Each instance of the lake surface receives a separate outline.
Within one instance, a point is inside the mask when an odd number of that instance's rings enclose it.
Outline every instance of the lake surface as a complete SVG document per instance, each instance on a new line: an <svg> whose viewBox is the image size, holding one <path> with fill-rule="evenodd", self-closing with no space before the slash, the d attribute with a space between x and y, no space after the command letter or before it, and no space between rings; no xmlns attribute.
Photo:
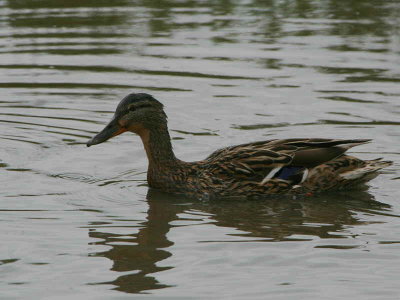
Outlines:
<svg viewBox="0 0 400 300"><path fill-rule="evenodd" d="M398 299L400 271L400 5L398 1L351 0L301 1L255 0L183 1L102 1L0 0L0 226L0 299ZM375 142L352 149L353 155L368 159L381 157L396 162L370 183L369 191L324 195L295 200L201 202L167 195L148 189L145 181L147 162L140 139L132 134L125 134L96 147L86 148L85 143L107 123L120 99L130 92L148 92L165 104L176 156L187 161L202 159L219 147L264 139L298 137L373 138Z"/></svg>

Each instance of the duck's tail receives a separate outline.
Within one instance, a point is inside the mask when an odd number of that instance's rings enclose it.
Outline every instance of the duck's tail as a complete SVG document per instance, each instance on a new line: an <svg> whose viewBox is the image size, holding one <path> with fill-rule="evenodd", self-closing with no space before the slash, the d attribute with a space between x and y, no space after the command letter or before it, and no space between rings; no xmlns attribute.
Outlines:
<svg viewBox="0 0 400 300"><path fill-rule="evenodd" d="M311 169L306 179L300 186L306 190L317 191L337 190L348 189L356 189L364 187L364 184L379 175L381 169L392 165L392 161L383 161L381 158L372 160L367 160L365 161L351 156L343 155L343 156Z"/></svg>
<svg viewBox="0 0 400 300"><path fill-rule="evenodd" d="M391 161L382 161L382 157L377 159L365 161L365 165L361 167L357 168L344 172L339 175L344 181L343 187L350 187L359 185L367 182L373 179L379 175L378 171L384 168L391 166L394 163Z"/></svg>

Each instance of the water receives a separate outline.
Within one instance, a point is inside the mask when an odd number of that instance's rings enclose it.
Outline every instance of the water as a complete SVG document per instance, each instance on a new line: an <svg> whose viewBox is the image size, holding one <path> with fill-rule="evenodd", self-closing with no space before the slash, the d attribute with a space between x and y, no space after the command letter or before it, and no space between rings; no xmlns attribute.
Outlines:
<svg viewBox="0 0 400 300"><path fill-rule="evenodd" d="M190 299L397 299L400 294L398 285L400 256L399 152L400 120L399 24L400 4L396 1L273 1L176 1L98 1L0 0L0 180L2 188L0 192L0 294L3 299ZM263 139L296 137L373 138L373 143L355 148L352 152L362 158L384 157L396 163L371 183L368 192L333 194L299 200L275 199L270 201L200 202L149 191L145 183L146 158L139 138L128 133L96 147L86 148L84 143L108 122L120 98L131 92L148 92L165 104L176 154L183 160L199 160L220 147Z"/></svg>

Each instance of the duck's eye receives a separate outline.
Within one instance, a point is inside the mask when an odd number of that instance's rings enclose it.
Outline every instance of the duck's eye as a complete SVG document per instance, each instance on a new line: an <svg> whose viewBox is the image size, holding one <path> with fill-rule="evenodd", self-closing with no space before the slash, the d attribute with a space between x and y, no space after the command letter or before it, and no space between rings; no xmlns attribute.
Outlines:
<svg viewBox="0 0 400 300"><path fill-rule="evenodd" d="M145 103L143 104L130 105L128 108L128 111L136 111L136 110L148 107L152 107L152 105L150 104Z"/></svg>
<svg viewBox="0 0 400 300"><path fill-rule="evenodd" d="M145 103L137 105L137 108L141 108L152 107L152 105L148 103Z"/></svg>

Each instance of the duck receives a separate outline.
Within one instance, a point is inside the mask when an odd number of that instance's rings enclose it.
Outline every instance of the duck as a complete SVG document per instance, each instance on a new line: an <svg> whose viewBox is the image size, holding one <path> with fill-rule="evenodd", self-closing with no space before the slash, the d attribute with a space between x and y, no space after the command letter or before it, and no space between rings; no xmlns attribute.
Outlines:
<svg viewBox="0 0 400 300"><path fill-rule="evenodd" d="M259 141L230 146L217 150L203 160L188 162L178 159L174 154L163 104L148 93L130 93L120 101L110 122L97 134L86 143L88 147L102 143L125 132L132 132L140 137L148 159L147 180L149 187L164 192L199 199L220 199L240 197L251 199L272 195L311 195L321 192L354 188L364 184L378 175L380 170L391 165L393 161L385 161L381 158L370 160L364 160L345 154L350 148L368 143L370 139L291 138Z"/></svg>

